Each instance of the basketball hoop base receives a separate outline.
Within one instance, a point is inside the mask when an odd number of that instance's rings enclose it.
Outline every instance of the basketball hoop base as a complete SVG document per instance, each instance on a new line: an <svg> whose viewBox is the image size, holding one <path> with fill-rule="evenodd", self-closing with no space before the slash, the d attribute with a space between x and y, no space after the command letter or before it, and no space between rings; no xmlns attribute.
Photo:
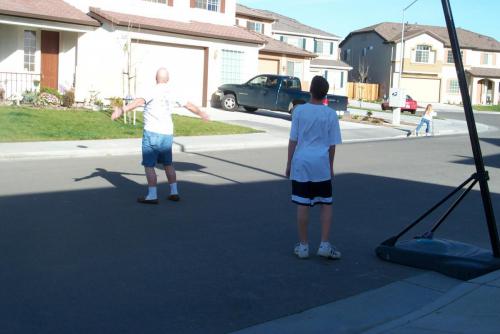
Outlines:
<svg viewBox="0 0 500 334"><path fill-rule="evenodd" d="M400 264L438 272L448 276L463 280L469 280L496 270L500 270L500 259L493 256L492 252L476 246L456 241L443 239L416 238L411 240L398 242L393 246L383 244L377 247L375 251L377 255L383 260Z"/></svg>

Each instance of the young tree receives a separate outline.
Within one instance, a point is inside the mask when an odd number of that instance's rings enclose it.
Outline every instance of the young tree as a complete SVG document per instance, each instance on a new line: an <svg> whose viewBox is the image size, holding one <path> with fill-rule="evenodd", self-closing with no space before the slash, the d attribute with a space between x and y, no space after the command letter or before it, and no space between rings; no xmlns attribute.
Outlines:
<svg viewBox="0 0 500 334"><path fill-rule="evenodd" d="M370 65L368 65L366 58L367 57L361 57L360 55L359 59L357 71L358 71L359 81L361 83L366 83L369 73Z"/></svg>

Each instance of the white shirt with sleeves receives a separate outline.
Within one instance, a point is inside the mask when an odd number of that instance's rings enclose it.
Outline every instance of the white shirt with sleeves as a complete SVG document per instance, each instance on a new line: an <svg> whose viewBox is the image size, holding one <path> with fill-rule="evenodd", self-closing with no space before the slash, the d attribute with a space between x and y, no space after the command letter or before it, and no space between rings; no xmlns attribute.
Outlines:
<svg viewBox="0 0 500 334"><path fill-rule="evenodd" d="M291 163L290 179L300 182L319 182L331 179L329 152L330 146L336 145L342 143L340 128L337 113L327 106L307 103L296 107L293 112L290 136L290 140L298 142Z"/></svg>
<svg viewBox="0 0 500 334"><path fill-rule="evenodd" d="M168 85L164 83L159 83L151 90L139 96L145 99L144 114L144 129L147 131L153 132L161 134L172 135L174 130L173 126L172 115L173 108L177 106L183 106L187 105L187 100L178 97L170 90Z"/></svg>

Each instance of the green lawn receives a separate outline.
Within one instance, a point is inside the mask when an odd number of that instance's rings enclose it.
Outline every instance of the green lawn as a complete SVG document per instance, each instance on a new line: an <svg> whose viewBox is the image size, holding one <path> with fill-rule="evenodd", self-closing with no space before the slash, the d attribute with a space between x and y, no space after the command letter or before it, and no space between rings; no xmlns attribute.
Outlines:
<svg viewBox="0 0 500 334"><path fill-rule="evenodd" d="M496 111L500 112L500 105L474 105L473 108L474 110L483 111Z"/></svg>
<svg viewBox="0 0 500 334"><path fill-rule="evenodd" d="M89 111L77 109L64 110L46 109L40 109L25 107L0 106L0 142L31 141L70 140L105 139L130 138L142 137L142 113L138 113L138 120L136 126L129 124L124 124L122 119L115 121L110 121L110 111ZM204 122L196 118L173 115L176 136L214 135L251 133L258 132L254 129L217 122Z"/></svg>

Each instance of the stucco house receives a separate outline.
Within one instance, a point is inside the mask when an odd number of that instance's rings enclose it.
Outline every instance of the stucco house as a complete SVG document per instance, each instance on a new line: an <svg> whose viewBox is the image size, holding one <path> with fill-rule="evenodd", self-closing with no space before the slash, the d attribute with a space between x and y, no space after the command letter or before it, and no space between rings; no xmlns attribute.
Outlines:
<svg viewBox="0 0 500 334"><path fill-rule="evenodd" d="M77 100L89 99L93 94L102 99L115 96L134 96L154 83L154 73L159 66L167 66L171 75L171 80L180 91L189 93L189 99L200 105L207 105L211 93L221 84L227 82L238 82L258 73L258 51L267 43L264 39L244 29L234 25L236 6L235 0L48 0L41 1L25 0L0 0L0 84L4 86L7 97L32 89L38 85L64 90L74 87Z"/></svg>
<svg viewBox="0 0 500 334"><path fill-rule="evenodd" d="M258 70L259 74L274 74L296 76L301 80L304 89L308 89L310 80L309 71L311 60L317 57L317 55L301 48L273 38L273 26L275 19L271 14L244 6L237 3L236 12L236 25L244 27L257 34L266 41L266 45L259 51L259 63Z"/></svg>
<svg viewBox="0 0 500 334"><path fill-rule="evenodd" d="M410 95L421 102L461 103L461 97L448 34L446 27L412 24L405 25L402 72L400 86ZM380 84L380 96L388 95L390 87L398 87L400 74L401 36L402 23L384 22L351 32L340 44L342 60L350 64L353 68L349 75L349 81L359 81L359 72L363 72L363 68L368 68L367 82ZM469 91L473 104L499 103L500 79L500 43L493 38L463 29L457 27L457 33L462 53L462 57L467 76Z"/></svg>
<svg viewBox="0 0 500 334"><path fill-rule="evenodd" d="M340 43L341 38L333 34L302 24L296 20L277 13L265 10L254 9L238 4L236 14L237 24L259 32L284 44L270 43L260 52L260 71L267 73L292 75L301 78L304 89L308 89L312 77L316 75L323 75L330 82L330 93L342 95L347 95L347 73L352 67L339 60L338 44ZM272 51L283 51L279 53L275 52L273 57L267 52L272 44L276 45Z"/></svg>

